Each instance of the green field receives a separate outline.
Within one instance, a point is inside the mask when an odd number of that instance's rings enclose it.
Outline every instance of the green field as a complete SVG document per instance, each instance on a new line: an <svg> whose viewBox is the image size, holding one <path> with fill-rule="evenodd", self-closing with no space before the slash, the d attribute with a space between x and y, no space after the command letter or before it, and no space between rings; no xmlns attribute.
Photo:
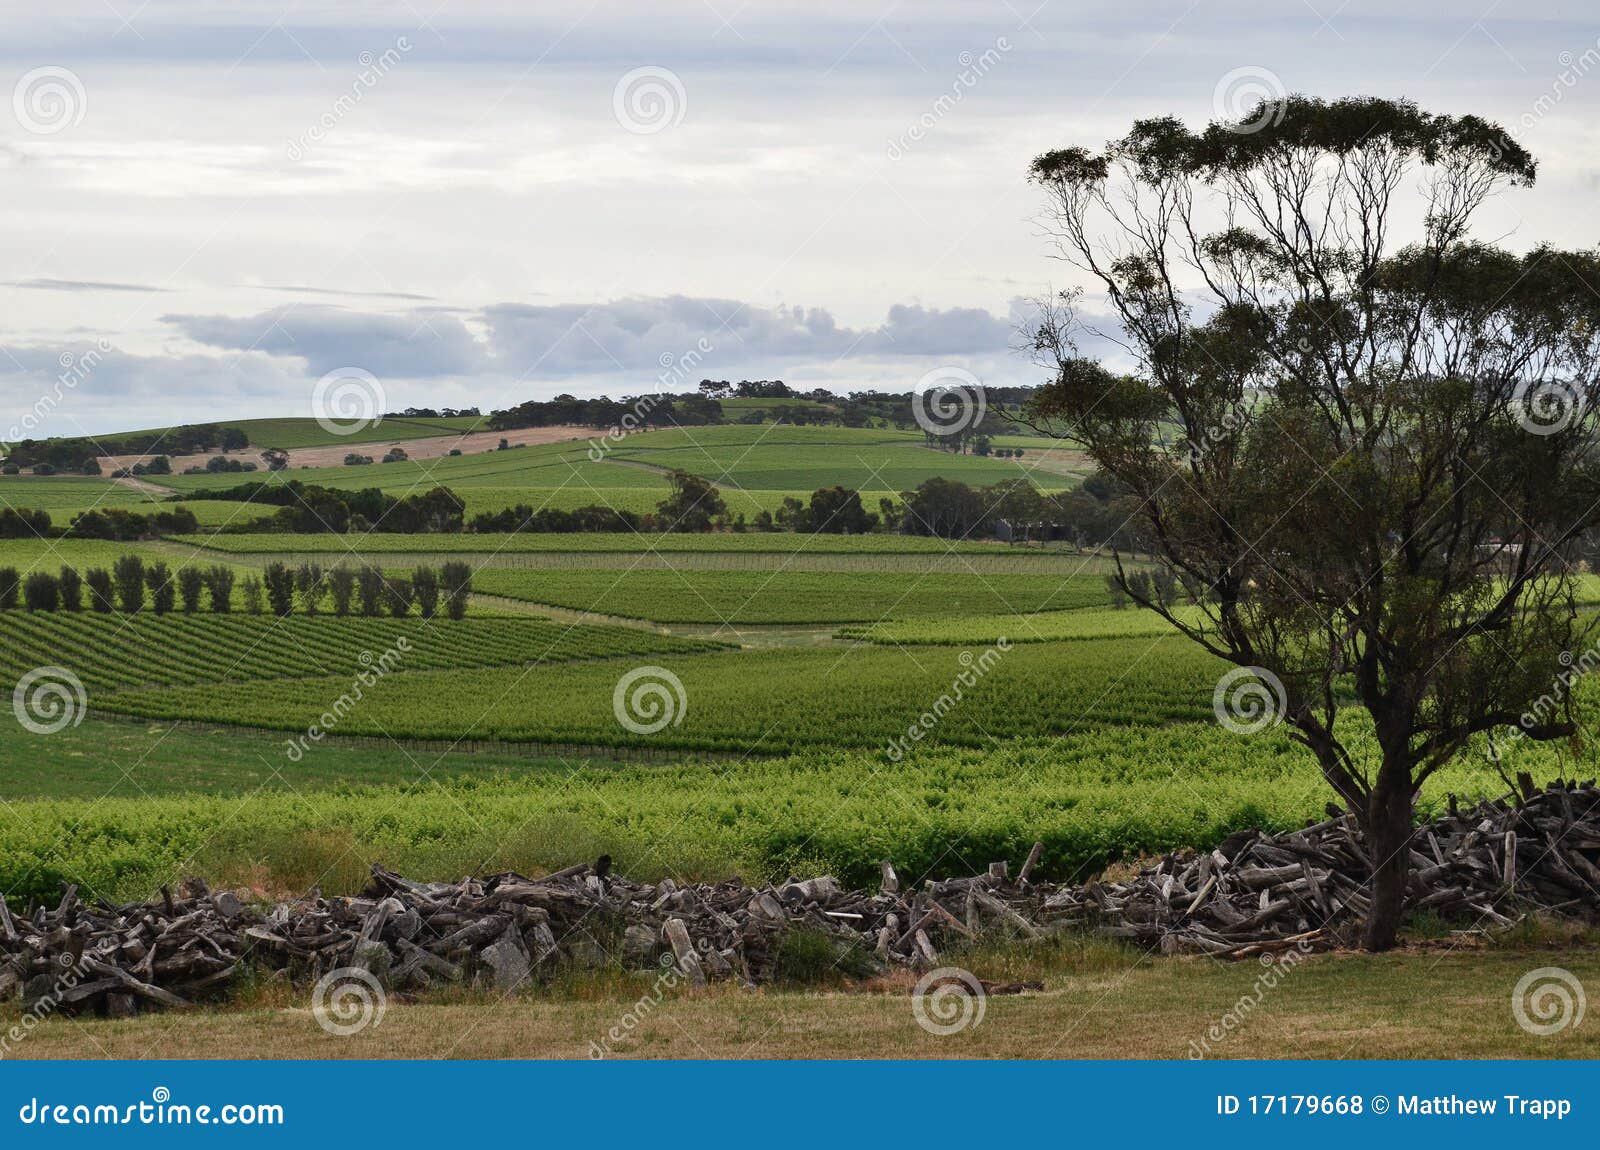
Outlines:
<svg viewBox="0 0 1600 1150"><path fill-rule="evenodd" d="M220 427L239 429L245 433L251 445L262 448L277 447L287 449L420 438L461 433L478 429L484 421L481 417L417 418L389 417L377 424L337 435L327 430L312 416L217 421ZM118 433L104 438L115 440L127 437L159 434L172 428L150 428L137 431ZM85 438L81 440L91 450L97 445L95 439Z"/></svg>
<svg viewBox="0 0 1600 1150"><path fill-rule="evenodd" d="M1027 555L1043 553L1070 554L1066 549L1027 548L986 540L948 540L935 537L894 534L839 535L786 532L717 532L700 534L557 533L469 533L420 536L374 533L351 536L327 534L235 534L211 536L174 536L174 540L229 553L337 553L380 554L388 552L488 553L513 552L562 553L614 553L628 557L642 552L814 554Z"/></svg>
<svg viewBox="0 0 1600 1150"><path fill-rule="evenodd" d="M43 509L52 513L52 519L64 524L67 519L58 512L80 510L92 507L137 507L141 504L153 501L150 495L107 478L87 477L58 477L2 476L0 480L0 506Z"/></svg>
<svg viewBox="0 0 1600 1150"><path fill-rule="evenodd" d="M107 479L88 477L0 477L0 506L21 509L42 509L49 512L54 527L67 527L76 513L93 509L121 508L144 514L187 508L204 526L220 526L226 523L240 523L270 511L239 502L200 500L176 503L168 502L167 496L141 490Z"/></svg>
<svg viewBox="0 0 1600 1150"><path fill-rule="evenodd" d="M14 802L0 825L0 883L17 898L57 898L61 880L114 897L140 897L188 872L283 889L353 890L365 882L368 863L378 860L423 879L510 868L532 872L609 852L622 872L642 877L741 874L750 879L829 871L852 883L875 882L879 858L892 857L905 878L981 871L994 858L1020 859L1034 840L1046 842L1043 873L1057 879L1083 874L1114 859L1213 843L1237 828L1258 825L1283 830L1320 815L1326 787L1284 736L1241 739L1213 726L1186 725L1173 731L1116 729L1081 732L1058 740L1015 740L986 751L935 750L888 769L878 755L837 752L741 762L735 767L693 763L625 766L565 761L530 770L525 760L456 754L389 754L395 785L315 791L297 784L337 775L366 783L374 772L369 751L330 745L316 747L289 775L281 738L225 734L254 753L236 753L238 796L223 793L199 735L133 727L115 760L134 771L129 780L115 766L96 767L97 749L85 745L72 765L74 793L95 769L106 787L88 799ZM141 794L139 780L168 755L186 772L203 772L210 794ZM1431 785L1424 803L1437 805L1446 791L1487 795L1501 784L1481 766L1453 768ZM32 762L54 751L47 735L19 740L36 755L0 752ZM24 793L58 793L43 779Z"/></svg>
<svg viewBox="0 0 1600 1150"><path fill-rule="evenodd" d="M1026 476L1044 490L1071 486L1073 480L1044 466L1046 451L1037 448L1019 461L953 454L927 447L921 434L884 430L798 427L766 424L639 432L616 442L598 462L591 458L588 441L572 441L360 467L299 468L246 475L208 474L161 477L161 484L180 491L229 487L245 480L280 481L290 479L337 488L380 487L391 492L444 483L470 499L473 488L582 492L581 501L601 503L613 489L666 490L665 472L679 468L717 481L729 499L734 491L807 495L818 488L841 484L869 493L868 505L875 509L877 494L909 491L927 478L940 475L982 486ZM765 497L746 506L772 509L782 498ZM1042 448L1050 441L1018 439Z"/></svg>
<svg viewBox="0 0 1600 1150"><path fill-rule="evenodd" d="M1014 642L1043 642L1072 640L1153 637L1171 634L1173 627L1154 612L1130 607L1118 610L1107 607L1052 611L1029 614L982 615L922 618L840 628L837 636L882 644L920 645L987 644L1004 635ZM1202 621L1201 613L1194 607L1178 608L1179 616L1197 625Z"/></svg>
<svg viewBox="0 0 1600 1150"><path fill-rule="evenodd" d="M876 572L824 572L723 570L686 572L636 569L605 570L484 568L474 578L475 591L577 610L670 623L785 624L867 621L933 616L1035 611L1102 605L1108 600L1102 579L1087 575Z"/></svg>
<svg viewBox="0 0 1600 1150"><path fill-rule="evenodd" d="M593 462L583 441L517 447L506 451L483 450L470 454L358 466L298 467L275 472L261 471L242 475L211 473L160 477L162 485L180 491L226 488L245 482L282 482L291 480L338 489L381 488L390 492L444 485L464 492L472 488L570 488L591 493L591 502L601 502L598 492L610 488L659 488L664 494L668 486L662 475L650 469L606 461Z"/></svg>
<svg viewBox="0 0 1600 1150"><path fill-rule="evenodd" d="M852 649L770 650L663 656L652 660L680 680L686 705L674 708L678 722L651 734L634 733L619 724L612 693L631 664L598 662L538 668L510 677L495 669L399 673L383 680L340 728L347 733L431 739L465 736L471 739L707 750L770 755L805 747L883 748L946 695L984 652L931 647L913 659L894 649L866 646ZM990 747L1001 739L1066 733L1098 725L1147 726L1210 720L1212 690L1222 668L1212 657L1177 639L1021 645L1000 656L956 706L940 706L941 719L923 742ZM141 717L232 723L284 730L302 729L340 689L337 679L281 679L232 690L209 685L120 691L96 699L98 708Z"/></svg>
<svg viewBox="0 0 1600 1150"><path fill-rule="evenodd" d="M335 675L355 675L390 653L394 670L414 671L530 664L547 661L709 650L717 645L633 628L559 624L533 617L443 619L330 617L195 614L135 615L0 611L0 684L10 686L31 668L48 664L67 667L88 687L108 689L147 684L212 684Z"/></svg>
<svg viewBox="0 0 1600 1150"><path fill-rule="evenodd" d="M121 554L132 553L139 555L147 566L155 562L165 562L174 572L185 565L209 566L217 563L231 567L241 579L258 572L248 566L230 561L227 555L186 544L65 539L0 539L0 566L16 567L23 575L36 570L54 572L62 566L71 566L82 572L94 567L110 569Z"/></svg>

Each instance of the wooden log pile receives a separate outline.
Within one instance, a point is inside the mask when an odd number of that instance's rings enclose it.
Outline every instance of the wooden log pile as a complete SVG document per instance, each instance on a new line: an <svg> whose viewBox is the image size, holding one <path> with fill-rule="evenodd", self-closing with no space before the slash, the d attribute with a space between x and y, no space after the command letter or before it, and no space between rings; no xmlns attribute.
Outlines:
<svg viewBox="0 0 1600 1150"><path fill-rule="evenodd" d="M0 999L19 993L27 1010L125 1015L153 1006L176 1007L218 997L246 969L266 970L306 984L342 968L360 968L401 994L450 983L473 983L509 994L538 983L560 967L616 965L633 970L671 970L690 986L725 979L756 986L782 977L794 932L806 931L848 976L937 968L948 949L995 934L1031 939L1067 930L1091 930L1163 951L1238 957L1291 947L1339 946L1358 926L1368 903L1364 888L1370 865L1351 817L1331 808L1327 820L1283 835L1239 832L1208 853L1176 852L1125 880L1056 885L1032 881L1044 849L1037 843L1013 877L1003 861L981 875L926 882L909 890L886 861L877 892L846 889L830 875L753 888L736 879L714 884L637 883L613 873L607 858L533 879L513 872L449 883L416 883L377 866L361 895L255 905L194 879L146 904L83 903L69 886L59 904L16 917L0 903ZM1600 791L1591 784L1558 784L1539 792L1524 780L1522 795L1451 813L1418 829L1412 841L1412 906L1500 927L1535 909L1600 919ZM990 985L991 994L1023 988Z"/></svg>
<svg viewBox="0 0 1600 1150"><path fill-rule="evenodd" d="M1106 934L1167 952L1195 952L1235 958L1301 945L1329 947L1353 941L1369 905L1366 884L1372 866L1353 817L1330 805L1326 821L1278 836L1252 831L1235 834L1209 853L1175 852L1126 882L1063 887L1045 898L1040 915L1045 922L1081 921ZM1541 792L1523 775L1519 795L1461 810L1452 796L1448 815L1417 828L1410 846L1409 908L1484 927L1508 927L1532 910L1591 919L1600 918L1600 791L1593 783L1557 782Z"/></svg>

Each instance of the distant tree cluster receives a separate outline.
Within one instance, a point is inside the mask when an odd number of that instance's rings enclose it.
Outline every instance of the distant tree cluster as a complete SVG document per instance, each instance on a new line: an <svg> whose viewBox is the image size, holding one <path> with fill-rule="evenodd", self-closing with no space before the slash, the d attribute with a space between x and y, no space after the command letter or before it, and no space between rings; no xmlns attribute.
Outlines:
<svg viewBox="0 0 1600 1150"><path fill-rule="evenodd" d="M144 456L158 449L177 455L200 454L213 450L236 451L248 447L248 437L241 429L214 423L184 426L117 437L97 437L93 445L82 439L23 440L11 446L7 458L8 466L27 467L48 466L54 469L77 471L88 474L99 474L98 460L93 471L87 470L86 454L92 450L97 454Z"/></svg>
<svg viewBox="0 0 1600 1150"><path fill-rule="evenodd" d="M95 509L77 514L65 532L66 536L74 538L127 541L144 538L157 538L171 534L191 534L198 531L199 525L195 514L187 508L178 507L168 511L158 511L146 514L119 508Z"/></svg>
<svg viewBox="0 0 1600 1150"><path fill-rule="evenodd" d="M253 532L325 533L351 531L390 533L451 533L463 530L465 509L461 499L444 486L400 498L373 487L354 491L333 489L292 480L282 483L251 482L231 487L198 491L185 495L187 499L238 501L279 507L273 515L244 524L244 529Z"/></svg>
<svg viewBox="0 0 1600 1150"><path fill-rule="evenodd" d="M174 573L165 562L146 563L142 556L130 553L120 556L110 569L94 567L81 574L69 565L54 573L35 571L22 578L15 567L0 568L0 610L56 611L136 614L147 610L154 614L231 613L237 604L247 615L268 612L281 617L299 611L312 616L327 608L332 614L403 617L415 612L428 619L441 615L457 620L465 615L472 584L471 566L455 560L439 567L419 566L407 576L366 565L352 570L342 564L326 570L314 562L292 568L282 563L270 563L259 578L251 575L237 585L234 569L223 565L185 566Z"/></svg>
<svg viewBox="0 0 1600 1150"><path fill-rule="evenodd" d="M384 413L383 419L403 418L413 419L479 417L481 413L477 406L462 408L441 407L437 409L425 407L409 407L400 412Z"/></svg>
<svg viewBox="0 0 1600 1150"><path fill-rule="evenodd" d="M307 563L294 568L277 561L266 566L257 589L253 579L245 582L245 610L255 614L263 597L270 612L279 617L290 615L298 608L307 615L316 615L327 609L336 616L407 617L415 610L422 618L431 619L441 615L457 620L465 616L472 583L472 570L466 562L450 561L436 569L426 565L416 567L408 576L367 565L353 568L340 564L326 570L318 563Z"/></svg>
<svg viewBox="0 0 1600 1150"><path fill-rule="evenodd" d="M679 395L661 394L626 397L618 401L605 397L582 399L566 394L544 401L528 401L509 409L492 412L487 422L489 428L496 430L565 425L605 428L623 426L644 428L701 425L724 422L721 404L697 392Z"/></svg>
<svg viewBox="0 0 1600 1150"><path fill-rule="evenodd" d="M192 511L181 507L145 514L122 508L99 509L78 513L64 530L54 530L51 516L44 509L8 508L0 509L0 538L47 538L59 536L84 539L129 540L192 533L198 530L198 522Z"/></svg>

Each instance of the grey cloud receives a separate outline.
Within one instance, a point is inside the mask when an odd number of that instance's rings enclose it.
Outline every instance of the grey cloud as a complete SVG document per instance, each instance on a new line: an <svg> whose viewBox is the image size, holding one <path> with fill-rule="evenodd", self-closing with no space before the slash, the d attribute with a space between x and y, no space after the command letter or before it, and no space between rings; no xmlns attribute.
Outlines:
<svg viewBox="0 0 1600 1150"><path fill-rule="evenodd" d="M424 378L484 371L487 365L485 350L460 320L435 309L418 309L399 314L355 312L332 306L288 306L246 317L211 316L174 314L161 317L197 343L238 351L256 351L305 359L309 374L319 376L340 368L358 367L383 377Z"/></svg>
<svg viewBox="0 0 1600 1150"><path fill-rule="evenodd" d="M1011 336L1011 320L976 308L931 309L916 305L895 305L882 325L859 329L840 325L827 309L795 306L758 307L727 299L670 296L627 299L592 305L499 304L485 309L482 316L494 357L511 374L544 377L658 368L663 356L680 356L700 347L711 347L720 356L750 362L809 360L823 362L846 358L979 354L1005 349Z"/></svg>
<svg viewBox="0 0 1600 1150"><path fill-rule="evenodd" d="M168 289L149 285L100 281L60 279L41 277L6 282L6 286L32 290L42 290L72 292L92 292L96 291L150 293L164 292Z"/></svg>
<svg viewBox="0 0 1600 1150"><path fill-rule="evenodd" d="M796 306L756 307L732 299L669 296L625 299L589 305L504 303L463 315L436 308L415 308L396 313L365 312L330 306L285 306L247 317L175 314L162 317L193 341L212 347L303 359L311 377L342 367L360 367L387 379L435 379L451 376L497 381L569 381L655 378L664 364L689 356L709 372L769 372L825 370L837 363L908 362L930 357L957 359L1003 357L1013 341L1020 303L1003 316L978 308L930 308L920 305L894 305L881 325L857 328L841 325L827 309Z"/></svg>
<svg viewBox="0 0 1600 1150"><path fill-rule="evenodd" d="M320 295L365 298L382 298L412 301L432 301L435 297L422 294L390 291L357 291L297 285L240 285L248 287L258 287L264 290L302 295Z"/></svg>

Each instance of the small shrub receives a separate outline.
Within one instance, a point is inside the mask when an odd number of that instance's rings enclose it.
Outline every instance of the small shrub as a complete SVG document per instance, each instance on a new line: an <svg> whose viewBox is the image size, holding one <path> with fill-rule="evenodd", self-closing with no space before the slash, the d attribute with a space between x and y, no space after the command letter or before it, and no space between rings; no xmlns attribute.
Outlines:
<svg viewBox="0 0 1600 1150"><path fill-rule="evenodd" d="M341 564L336 566L328 573L328 586L335 616L348 616L355 584L355 576L348 568Z"/></svg>
<svg viewBox="0 0 1600 1150"><path fill-rule="evenodd" d="M360 614L367 617L376 617L382 613L384 598L384 581L381 571L369 564L361 568L357 576L357 591L359 600Z"/></svg>
<svg viewBox="0 0 1600 1150"><path fill-rule="evenodd" d="M123 613L134 614L143 609L145 596L145 569L141 557L135 554L126 554L119 557L113 565L113 578L115 582L118 603Z"/></svg>
<svg viewBox="0 0 1600 1150"><path fill-rule="evenodd" d="M266 567L262 577L268 602L273 614L279 617L284 617L292 614L294 603L295 575L286 565L280 562L273 562Z"/></svg>
<svg viewBox="0 0 1600 1150"><path fill-rule="evenodd" d="M235 580L235 573L231 568L218 564L208 567L205 573L205 580L211 601L211 608L214 613L225 614L231 611L232 591Z"/></svg>
<svg viewBox="0 0 1600 1150"><path fill-rule="evenodd" d="M83 604L83 578L75 568L63 565L58 576L58 585L62 608L70 612L81 612Z"/></svg>
<svg viewBox="0 0 1600 1150"><path fill-rule="evenodd" d="M472 585L472 569L467 563L459 561L449 561L440 568L440 582L444 590L446 611L449 618L458 620L464 617L467 609L467 601Z"/></svg>
<svg viewBox="0 0 1600 1150"><path fill-rule="evenodd" d="M435 617L438 605L440 590L438 576L434 569L426 565L417 567L413 574L412 584L420 614L424 619L431 619Z"/></svg>
<svg viewBox="0 0 1600 1150"><path fill-rule="evenodd" d="M17 607L19 599L20 579L19 573L15 567L0 568L0 609L13 609Z"/></svg>
<svg viewBox="0 0 1600 1150"><path fill-rule="evenodd" d="M407 616L410 612L414 597L413 583L403 577L395 576L384 579L384 593L385 605L392 616L399 618Z"/></svg>
<svg viewBox="0 0 1600 1150"><path fill-rule="evenodd" d="M205 584L204 573L197 566L186 566L179 570L177 577L178 590L183 612L187 614L194 614L199 611L201 599Z"/></svg>
<svg viewBox="0 0 1600 1150"><path fill-rule="evenodd" d="M319 563L311 562L302 565L295 573L295 584L300 593L306 615L316 615L324 587L324 571Z"/></svg>
<svg viewBox="0 0 1600 1150"><path fill-rule="evenodd" d="M114 610L115 604L114 582L111 575L105 568L95 567L88 570L85 575L85 581L88 589L90 606L95 613L108 614Z"/></svg>
<svg viewBox="0 0 1600 1150"><path fill-rule="evenodd" d="M176 585L171 570L165 562L156 562L146 570L146 581L151 594L151 606L155 614L163 615L171 612L176 598Z"/></svg>
<svg viewBox="0 0 1600 1150"><path fill-rule="evenodd" d="M23 584L23 597L26 607L31 611L57 611L59 604L59 586L55 576L42 572L35 572L28 575Z"/></svg>

